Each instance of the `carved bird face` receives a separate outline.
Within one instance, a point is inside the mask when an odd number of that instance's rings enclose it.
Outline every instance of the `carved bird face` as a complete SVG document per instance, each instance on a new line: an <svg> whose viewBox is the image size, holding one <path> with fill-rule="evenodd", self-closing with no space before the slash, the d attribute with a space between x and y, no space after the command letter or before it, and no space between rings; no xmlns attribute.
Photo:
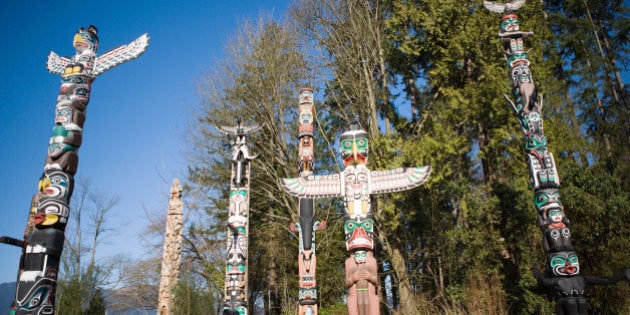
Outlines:
<svg viewBox="0 0 630 315"><path fill-rule="evenodd" d="M365 164L367 163L369 147L368 140L368 135L366 131L361 129L356 130L350 130L342 134L340 138L340 152L345 166L360 164Z"/></svg>
<svg viewBox="0 0 630 315"><path fill-rule="evenodd" d="M351 219L344 222L344 231L346 240L346 244L347 250L364 249L373 249L374 223L373 219L357 220L353 220Z"/></svg>
<svg viewBox="0 0 630 315"><path fill-rule="evenodd" d="M561 208L560 197L560 192L556 189L549 189L547 190L540 190L536 192L534 198L534 202L536 209L540 212L546 209L557 208Z"/></svg>
<svg viewBox="0 0 630 315"><path fill-rule="evenodd" d="M87 50L91 50L95 54L97 53L99 41L97 35L97 31L94 26L90 26L87 30L81 27L75 34L73 41L73 45L77 52L81 53Z"/></svg>

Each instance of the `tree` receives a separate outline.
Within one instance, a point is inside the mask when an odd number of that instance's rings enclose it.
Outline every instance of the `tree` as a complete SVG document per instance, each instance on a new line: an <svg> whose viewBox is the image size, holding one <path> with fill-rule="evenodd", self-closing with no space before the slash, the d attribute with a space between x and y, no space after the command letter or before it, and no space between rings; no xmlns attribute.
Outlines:
<svg viewBox="0 0 630 315"><path fill-rule="evenodd" d="M585 132L583 136L593 144L588 151L591 164L600 160L607 161L608 171L619 178L626 179L629 173L626 162L630 154L625 143L630 129L628 125L630 102L630 93L623 81L622 74L627 71L630 30L630 20L627 13L629 9L625 1L593 1L576 0L572 1L547 1L544 8L549 12L549 26L554 35L553 41L554 47L558 47L561 60L557 68L556 75L561 75L569 90L570 100L580 118L579 123Z"/></svg>
<svg viewBox="0 0 630 315"><path fill-rule="evenodd" d="M91 191L89 181L83 179L79 184L79 190L73 199L73 221L68 224L68 231L66 237L65 249L62 256L61 270L58 282L58 296L57 313L68 314L89 314L93 311L103 309L103 290L115 286L116 279L110 275L117 265L119 258L114 258L97 259L97 253L98 247L113 230L107 226L106 218L108 213L118 202L118 198L114 196L109 196L102 192Z"/></svg>
<svg viewBox="0 0 630 315"><path fill-rule="evenodd" d="M189 173L189 185L195 189L211 191L207 199L199 198L193 208L201 210L204 220L213 224L191 226L186 236L190 255L202 266L206 276L211 277L217 287L222 287L224 276L225 223L230 177L229 146L225 138L216 131L216 125L230 126L235 124L235 119L240 118L244 124L256 123L262 126L262 130L256 134L248 135L247 141L252 153L259 156L251 162L251 188L249 219L249 265L248 272L250 309L261 308L268 314L279 314L283 307L297 302L297 241L289 230L289 222L297 222L297 200L284 193L280 185L280 178L293 177L297 174L297 94L300 87L309 86L311 69L300 50L299 34L276 22L264 17L256 21L245 21L227 46L228 58L217 65L217 70L207 76L201 86L204 102L202 110L197 117L194 151L191 155ZM324 217L334 217L330 222L334 223L338 214L320 213ZM326 263L326 255L317 258L321 262ZM327 239L323 231L320 238ZM335 303L341 297L337 293Z"/></svg>

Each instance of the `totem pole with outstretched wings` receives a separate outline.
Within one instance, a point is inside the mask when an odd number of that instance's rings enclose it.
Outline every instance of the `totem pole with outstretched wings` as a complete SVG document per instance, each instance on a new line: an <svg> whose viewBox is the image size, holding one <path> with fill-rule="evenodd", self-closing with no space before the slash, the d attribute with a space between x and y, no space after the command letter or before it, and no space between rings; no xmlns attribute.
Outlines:
<svg viewBox="0 0 630 315"><path fill-rule="evenodd" d="M218 130L230 137L232 146L231 167L231 179L229 196L230 200L228 219L227 242L226 250L227 254L223 315L248 315L248 290L247 286L248 276L248 249L250 182L250 162L258 156L251 155L246 140L246 135L257 131L262 127L258 125L243 126L241 120L237 119L237 126L218 126Z"/></svg>
<svg viewBox="0 0 630 315"><path fill-rule="evenodd" d="M96 76L115 66L138 57L147 49L149 37L146 33L128 45L122 46L100 56L96 56L99 43L96 27L91 26L86 29L80 28L74 36L73 43L76 53L73 57L60 57L52 51L48 58L47 67L50 72L61 75L62 82L57 101L55 123L50 140L43 173L39 181L39 192L34 195L23 241L7 237L0 238L2 242L22 247L15 298L11 310L16 314L53 314L55 310L55 292L57 284L57 276L65 238L65 229L70 212L69 206L74 184L74 178L78 165L78 150L82 142L82 134L86 110L90 97L91 85Z"/></svg>
<svg viewBox="0 0 630 315"><path fill-rule="evenodd" d="M302 198L312 198L343 197L345 206L344 228L346 247L351 256L345 262L346 270L346 285L349 290L348 301L348 310L350 315L372 315L379 314L378 279L376 268L376 261L372 252L374 248L374 220L371 210L370 195L403 191L417 187L426 181L430 173L430 167L399 168L383 171L371 171L366 166L369 148L367 132L357 126L352 126L350 130L343 133L340 138L340 150L345 168L341 173L323 176L311 175L288 179L282 179L281 183L286 192L294 196Z"/></svg>

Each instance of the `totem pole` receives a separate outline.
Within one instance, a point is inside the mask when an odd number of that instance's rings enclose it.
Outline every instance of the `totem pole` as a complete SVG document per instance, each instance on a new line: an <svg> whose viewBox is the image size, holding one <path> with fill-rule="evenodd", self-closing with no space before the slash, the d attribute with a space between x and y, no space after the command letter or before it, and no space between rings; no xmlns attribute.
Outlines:
<svg viewBox="0 0 630 315"><path fill-rule="evenodd" d="M368 158L368 135L366 131L355 126L351 126L350 130L343 133L340 138L340 152L345 168L341 173L323 176L309 175L291 179L282 179L281 183L286 192L296 197L305 198L343 197L345 206L344 223L344 228L346 247L350 255L345 264L346 287L349 289L348 306L349 315L372 315L380 313L379 305L377 263L372 253L374 246L373 236L374 232L374 220L371 210L371 195L401 191L414 188L425 182L430 173L430 167L400 168L383 171L370 171L366 166Z"/></svg>
<svg viewBox="0 0 630 315"><path fill-rule="evenodd" d="M251 155L246 142L246 134L254 132L260 129L260 125L242 126L240 119L237 119L237 125L233 127L219 126L219 130L230 137L233 150L231 160L231 181L229 197L230 199L227 236L227 256L223 315L247 315L247 269L249 210L250 176L250 161L255 159L258 155Z"/></svg>
<svg viewBox="0 0 630 315"><path fill-rule="evenodd" d="M311 198L299 198L299 222L291 224L291 231L298 232L299 240L298 268L299 274L299 303L298 315L314 315L318 314L317 305L316 270L315 235L314 231L325 229L325 222L315 221L314 200ZM314 127L313 123L314 119L314 114L313 91L309 88L302 88L299 92L299 111L298 115L299 123L299 130L298 136L299 140L298 165L298 170L300 177L311 175L314 171L314 147L313 143Z"/></svg>
<svg viewBox="0 0 630 315"><path fill-rule="evenodd" d="M182 232L183 222L182 218L183 212L183 203L181 199L182 189L178 179L174 179L171 189L171 195L169 201L166 225L166 232L163 249L163 257L161 271L161 278L159 287L158 308L160 315L168 315L172 313L172 303L174 300L174 290L178 281L181 264L182 242Z"/></svg>
<svg viewBox="0 0 630 315"><path fill-rule="evenodd" d="M43 174L39 181L39 192L34 196L23 241L14 240L10 243L6 237L2 241L22 247L15 299L11 311L18 314L54 314L56 282L65 236L65 229L70 211L69 204L73 190L74 178L78 164L78 157L77 153L82 141L82 131L92 83L97 76L115 66L138 57L147 49L149 38L146 33L129 44L117 48L97 57L98 40L96 27L91 26L86 29L80 28L74 36L73 45L77 53L72 57L60 57L52 51L48 57L47 68L52 73L61 75L62 82L60 92L57 99L55 124L50 140Z"/></svg>
<svg viewBox="0 0 630 315"><path fill-rule="evenodd" d="M519 0L509 3L499 3L484 1L484 5L489 11L504 14L501 19L499 36L502 41L509 74L512 80L514 101L504 94L519 121L524 138L524 145L530 176L530 183L534 193L534 205L538 214L538 225L542 232L542 246L547 255L547 270L549 277L545 278L538 272L534 273L540 281L556 291L558 299L556 307L556 314L587 314L587 302L585 296L585 278L579 275L579 261L572 244L569 221L564 212L559 191L560 183L552 153L547 150L547 140L544 134L542 114L543 97L538 98L537 88L529 68L530 63L523 41L534 33L520 30L518 16L513 12L524 4L526 0Z"/></svg>

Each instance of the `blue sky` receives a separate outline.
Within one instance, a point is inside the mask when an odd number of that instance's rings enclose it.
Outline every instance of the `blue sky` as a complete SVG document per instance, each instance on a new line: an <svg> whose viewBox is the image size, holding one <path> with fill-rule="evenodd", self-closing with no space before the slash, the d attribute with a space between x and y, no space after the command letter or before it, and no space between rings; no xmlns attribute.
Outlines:
<svg viewBox="0 0 630 315"><path fill-rule="evenodd" d="M172 179L185 177L186 166L183 154L190 109L201 103L196 84L223 55L223 49L227 39L236 31L239 22L246 18L256 18L261 11L274 12L274 17L281 18L288 7L290 0L240 1L181 1L177 3L149 1L34 1L2 0L0 4L0 74L3 78L0 88L2 103L0 107L1 136L4 144L0 150L0 163L3 167L0 183L0 234L21 239L26 222L31 196L36 192L54 122L56 99L60 86L60 77L46 72L45 61L50 51L67 56L73 55L72 38L77 29L92 24L98 27L100 43L99 54L119 45L126 44L145 33L151 36L149 50L141 57L112 69L97 78L93 83L84 128L77 178L89 178L92 189L120 197L120 203L111 210L110 224L118 228L118 232L107 240L99 251L103 254L127 254L136 257L144 251L138 234L148 222L145 210L166 213L166 204ZM21 249L3 244L0 248L0 283L15 281Z"/></svg>

